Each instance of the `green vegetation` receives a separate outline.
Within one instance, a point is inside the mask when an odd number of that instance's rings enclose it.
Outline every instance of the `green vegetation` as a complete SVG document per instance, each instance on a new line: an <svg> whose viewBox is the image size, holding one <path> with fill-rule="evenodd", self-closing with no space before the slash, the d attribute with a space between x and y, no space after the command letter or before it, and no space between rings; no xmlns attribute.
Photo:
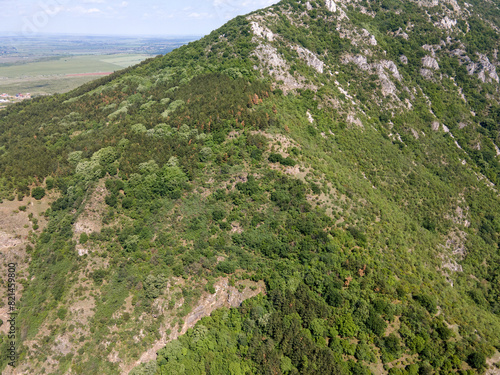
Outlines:
<svg viewBox="0 0 500 375"><path fill-rule="evenodd" d="M317 74L280 40L284 58L316 89L303 88L285 95L265 70L262 76L251 53L256 46L248 20L240 16L206 38L79 88L73 92L16 105L0 113L0 199L30 196L40 200L49 190L58 196L45 214L50 221L35 239L20 310L21 341L38 340L37 347L20 349L30 371L45 363L59 337L67 336L75 349L70 357L61 357L54 372L118 374L120 366L108 358L116 356L133 363L161 337L162 331L179 331L203 293L216 294L215 282L225 277L230 286L244 280L265 281L267 293L246 301L238 308L218 310L159 351L157 360L133 369L133 374L368 374L381 370L391 374L467 374L485 371L486 360L500 349L500 256L499 247L500 221L498 192L488 182L498 183L500 169L493 142L498 142L498 87L463 72L463 67L441 50L442 77L426 80L419 73L424 43L438 44L445 32L432 24L415 4L395 1L357 3L376 13L374 19L353 6L345 9L353 24L378 35L371 59L397 60L405 53L409 64L397 64L401 77L393 97L383 97L378 76L362 72L353 64L334 65L343 53L360 54L360 49L337 34L330 12L313 1L308 14L305 2L289 1L280 2L270 28L287 40L314 51L339 72L333 85L330 73ZM410 14L415 29L408 40L389 34L406 25L398 13ZM87 322L75 320L72 307L91 300ZM486 51L485 41L473 32L465 47ZM94 214L94 232L82 232L80 223ZM352 120L354 98L361 125ZM349 88L352 100L336 87L341 84ZM48 323L51 327L49 336L37 337Z"/></svg>

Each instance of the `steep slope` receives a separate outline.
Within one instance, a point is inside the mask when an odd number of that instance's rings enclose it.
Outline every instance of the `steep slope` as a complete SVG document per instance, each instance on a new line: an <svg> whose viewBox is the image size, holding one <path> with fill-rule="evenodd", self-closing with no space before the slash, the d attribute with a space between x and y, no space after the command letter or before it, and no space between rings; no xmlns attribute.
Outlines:
<svg viewBox="0 0 500 375"><path fill-rule="evenodd" d="M499 180L499 91L498 76L499 12L497 2L308 1L289 0L232 21L201 40L66 94L24 103L0 112L0 191L4 200L42 195L37 186L53 192L51 208L43 212L49 224L33 233L27 272L18 275L23 287L18 319L19 367L7 368L7 337L2 334L2 367L13 373L126 374L133 366L152 359L151 351L164 346L157 359L131 371L135 374L355 373L433 373L498 371L500 319Z"/></svg>

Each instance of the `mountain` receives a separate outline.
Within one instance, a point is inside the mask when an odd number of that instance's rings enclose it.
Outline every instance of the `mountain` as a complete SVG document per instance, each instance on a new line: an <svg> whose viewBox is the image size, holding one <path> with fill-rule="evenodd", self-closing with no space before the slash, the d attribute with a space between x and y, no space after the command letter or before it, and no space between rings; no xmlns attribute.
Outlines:
<svg viewBox="0 0 500 375"><path fill-rule="evenodd" d="M500 359L499 143L500 94L497 72L500 22L498 1L286 1L234 20L200 40L64 94L21 103L0 112L0 247L4 259L1 274L8 275L7 264L17 263L17 368L9 367L8 304L1 306L1 363L4 373L43 374L448 374L499 373ZM2 278L1 301L8 301L8 281Z"/></svg>

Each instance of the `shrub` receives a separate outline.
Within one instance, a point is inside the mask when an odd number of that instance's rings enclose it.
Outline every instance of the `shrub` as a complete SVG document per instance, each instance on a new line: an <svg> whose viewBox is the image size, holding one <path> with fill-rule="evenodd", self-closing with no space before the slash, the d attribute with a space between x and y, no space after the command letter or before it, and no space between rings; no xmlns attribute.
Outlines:
<svg viewBox="0 0 500 375"><path fill-rule="evenodd" d="M32 197L38 200L42 199L45 195L45 189L41 187L37 187L32 190Z"/></svg>
<svg viewBox="0 0 500 375"><path fill-rule="evenodd" d="M205 147L200 150L200 155L199 157L202 162L210 161L212 158L213 153L211 148L209 147Z"/></svg>
<svg viewBox="0 0 500 375"><path fill-rule="evenodd" d="M167 278L162 274L161 274L157 276L149 275L147 276L144 285L145 293L147 298L153 299L158 298L167 284Z"/></svg>
<svg viewBox="0 0 500 375"><path fill-rule="evenodd" d="M107 195L105 198L105 203L110 206L112 207L116 207L117 205L118 198L114 195Z"/></svg>
<svg viewBox="0 0 500 375"><path fill-rule="evenodd" d="M54 183L55 183L53 178L51 177L47 177L46 182L46 186L47 190L52 190L54 187Z"/></svg>
<svg viewBox="0 0 500 375"><path fill-rule="evenodd" d="M214 221L218 221L222 220L225 216L225 212L223 210L217 209L212 212L212 218Z"/></svg>
<svg viewBox="0 0 500 375"><path fill-rule="evenodd" d="M101 269L94 271L91 275L91 277L93 280L97 285L101 285L103 280L106 276L107 275L107 271L103 269Z"/></svg>
<svg viewBox="0 0 500 375"><path fill-rule="evenodd" d="M217 270L226 274L230 274L234 273L236 268L234 264L230 262L226 261L218 264L216 268L217 268Z"/></svg>
<svg viewBox="0 0 500 375"><path fill-rule="evenodd" d="M296 164L296 162L292 159L290 157L284 158L279 154L273 153L269 156L268 160L273 163L279 163L285 166L295 166Z"/></svg>
<svg viewBox="0 0 500 375"><path fill-rule="evenodd" d="M129 209L133 207L134 202L133 198L129 197L124 197L122 201L122 208L125 209Z"/></svg>
<svg viewBox="0 0 500 375"><path fill-rule="evenodd" d="M67 314L67 309L65 308L60 308L57 312L57 316L60 320L64 320Z"/></svg>
<svg viewBox="0 0 500 375"><path fill-rule="evenodd" d="M82 232L79 238L80 245L81 244L85 244L88 240L88 235L84 232L83 234Z"/></svg>
<svg viewBox="0 0 500 375"><path fill-rule="evenodd" d="M485 367L486 367L486 356L481 352L474 352L469 355L467 359L467 363L472 367L476 369L481 369Z"/></svg>
<svg viewBox="0 0 500 375"><path fill-rule="evenodd" d="M382 336L384 334L386 327L387 329L387 324L383 319L378 316L374 314L371 314L366 323L366 325L374 334L378 336Z"/></svg>
<svg viewBox="0 0 500 375"><path fill-rule="evenodd" d="M431 297L427 295L421 294L420 295L416 295L415 294L414 299L420 303L429 313L434 314L437 312L437 304L435 300Z"/></svg>

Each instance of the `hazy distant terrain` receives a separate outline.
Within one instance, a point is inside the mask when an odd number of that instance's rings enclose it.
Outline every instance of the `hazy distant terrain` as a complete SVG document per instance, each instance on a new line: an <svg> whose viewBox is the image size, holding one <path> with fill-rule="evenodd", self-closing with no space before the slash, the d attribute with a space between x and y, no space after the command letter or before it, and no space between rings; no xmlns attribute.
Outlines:
<svg viewBox="0 0 500 375"><path fill-rule="evenodd" d="M34 95L43 95L66 92L96 78L139 63L149 57L167 53L180 46L197 38L195 37L156 38L65 36L21 37L14 36L0 37L0 93L6 93L12 95L19 93L30 93Z"/></svg>

